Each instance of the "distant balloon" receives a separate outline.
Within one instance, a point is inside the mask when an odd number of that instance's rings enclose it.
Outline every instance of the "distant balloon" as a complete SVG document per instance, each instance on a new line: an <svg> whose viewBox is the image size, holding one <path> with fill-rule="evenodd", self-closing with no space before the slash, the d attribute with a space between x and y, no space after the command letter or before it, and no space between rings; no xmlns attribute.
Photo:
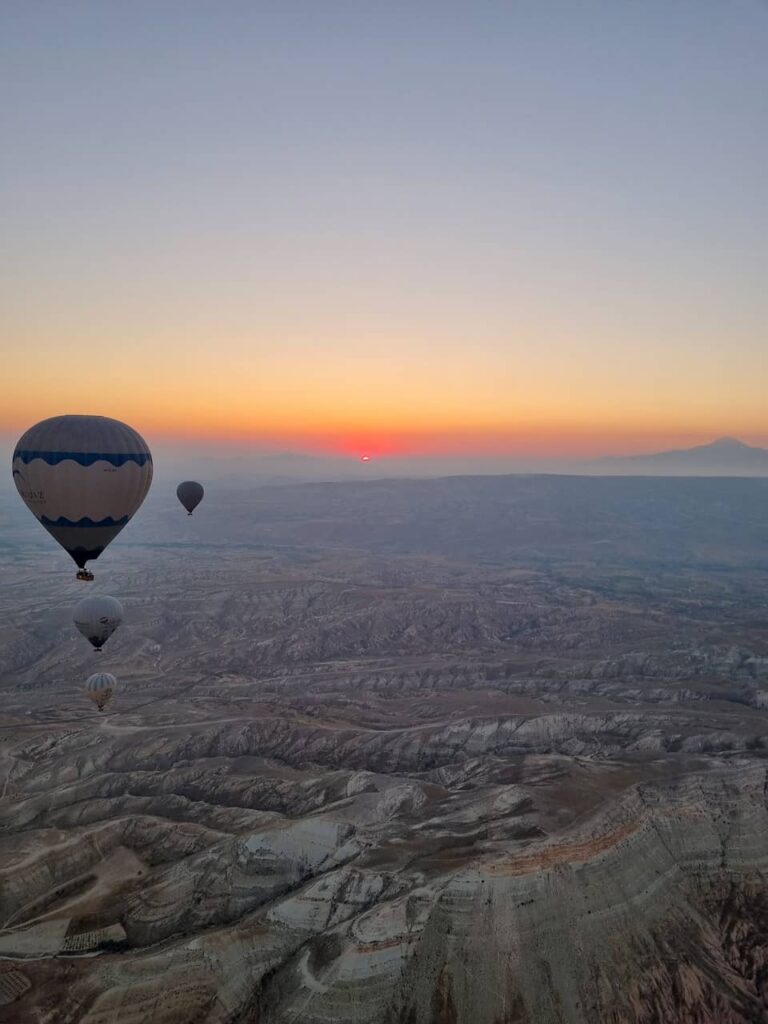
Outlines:
<svg viewBox="0 0 768 1024"><path fill-rule="evenodd" d="M78 603L74 610L73 616L74 624L81 633L94 647L98 652L120 624L123 616L123 607L114 597L93 595L85 598Z"/></svg>
<svg viewBox="0 0 768 1024"><path fill-rule="evenodd" d="M102 712L107 704L112 700L115 691L117 687L117 680L113 674L101 672L91 675L87 680L85 686L86 693L89 699L97 705L99 711Z"/></svg>
<svg viewBox="0 0 768 1024"><path fill-rule="evenodd" d="M184 481L178 485L176 494L179 500L187 511L188 515L192 515L193 511L201 501L204 495L204 489L202 485L194 481Z"/></svg>
<svg viewBox="0 0 768 1024"><path fill-rule="evenodd" d="M46 529L78 565L77 579L92 580L94 575L85 569L86 562L96 559L128 522L144 500L152 480L152 456L144 439L129 426L116 420L99 416L65 415L44 420L29 429L20 439L13 454L13 477L22 500Z"/></svg>

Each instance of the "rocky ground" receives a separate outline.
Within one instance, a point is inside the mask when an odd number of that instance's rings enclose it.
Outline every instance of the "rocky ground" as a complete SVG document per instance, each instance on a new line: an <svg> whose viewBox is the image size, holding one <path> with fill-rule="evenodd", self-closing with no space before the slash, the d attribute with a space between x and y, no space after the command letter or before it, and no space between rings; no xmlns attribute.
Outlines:
<svg viewBox="0 0 768 1024"><path fill-rule="evenodd" d="M0 503L4 572L0 599L0 1021L42 1024L301 1024L667 1024L768 1021L768 529L766 481L597 481L521 478L273 488L210 497L190 521L160 494L96 567L95 589L121 598L127 621L98 655L69 622L82 586L34 523ZM81 682L97 665L118 675L121 690L102 716L82 697Z"/></svg>

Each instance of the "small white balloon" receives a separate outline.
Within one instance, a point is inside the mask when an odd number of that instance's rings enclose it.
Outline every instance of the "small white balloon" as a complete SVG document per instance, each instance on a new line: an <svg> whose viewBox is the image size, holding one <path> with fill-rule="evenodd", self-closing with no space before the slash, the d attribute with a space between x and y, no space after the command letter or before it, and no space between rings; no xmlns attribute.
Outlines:
<svg viewBox="0 0 768 1024"><path fill-rule="evenodd" d="M83 599L75 607L73 615L74 624L83 636L99 651L103 645L121 624L123 616L123 607L114 597L93 595Z"/></svg>

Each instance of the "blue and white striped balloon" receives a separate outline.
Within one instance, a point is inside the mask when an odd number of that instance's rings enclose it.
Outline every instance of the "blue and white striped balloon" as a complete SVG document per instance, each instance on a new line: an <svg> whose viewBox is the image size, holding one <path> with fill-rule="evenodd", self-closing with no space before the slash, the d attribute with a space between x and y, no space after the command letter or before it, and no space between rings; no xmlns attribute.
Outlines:
<svg viewBox="0 0 768 1024"><path fill-rule="evenodd" d="M129 426L117 420L99 416L64 415L44 420L29 429L18 442L13 457L13 477L23 501L46 529L71 556L79 568L78 579L93 579L85 569L86 562L96 559L128 522L144 500L152 480L152 456L144 439Z"/></svg>
<svg viewBox="0 0 768 1024"><path fill-rule="evenodd" d="M88 698L96 704L100 713L104 708L113 698L117 685L117 681L114 675L104 672L91 674L87 680L85 686L85 690Z"/></svg>

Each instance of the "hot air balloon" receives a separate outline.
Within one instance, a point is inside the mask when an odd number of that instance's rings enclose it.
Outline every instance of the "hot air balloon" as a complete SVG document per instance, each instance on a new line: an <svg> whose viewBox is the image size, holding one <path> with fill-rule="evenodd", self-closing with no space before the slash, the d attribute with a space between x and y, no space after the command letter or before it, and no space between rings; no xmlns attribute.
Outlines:
<svg viewBox="0 0 768 1024"><path fill-rule="evenodd" d="M117 686L117 680L113 674L102 672L91 675L86 681L85 688L88 698L96 704L99 711L103 712L106 705L111 701Z"/></svg>
<svg viewBox="0 0 768 1024"><path fill-rule="evenodd" d="M121 604L114 597L93 595L85 598L78 603L74 610L73 616L74 624L81 633L94 647L98 652L122 622L123 612Z"/></svg>
<svg viewBox="0 0 768 1024"><path fill-rule="evenodd" d="M204 495L204 489L202 485L194 481L184 481L177 486L177 497L188 513L191 517L193 511L201 501Z"/></svg>
<svg viewBox="0 0 768 1024"><path fill-rule="evenodd" d="M85 568L86 562L96 559L127 523L144 500L152 480L152 456L144 439L129 426L116 420L99 416L64 415L44 420L29 429L18 442L13 457L13 477L23 501L47 530L70 555L78 567L77 579L92 580L94 576Z"/></svg>

